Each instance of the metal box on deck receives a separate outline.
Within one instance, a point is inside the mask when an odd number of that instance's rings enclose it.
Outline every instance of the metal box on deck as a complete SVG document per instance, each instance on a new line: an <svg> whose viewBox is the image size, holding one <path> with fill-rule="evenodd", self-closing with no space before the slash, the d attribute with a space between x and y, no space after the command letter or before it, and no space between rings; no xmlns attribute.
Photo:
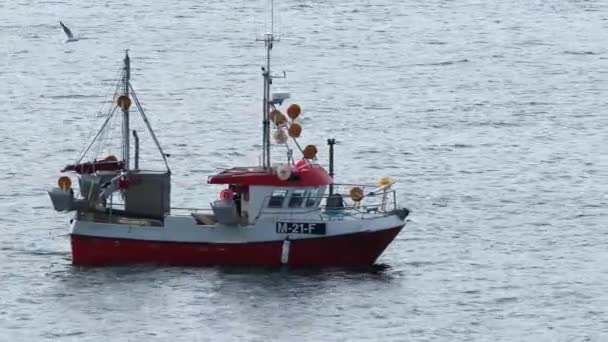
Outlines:
<svg viewBox="0 0 608 342"><path fill-rule="evenodd" d="M146 217L158 218L162 218L170 212L170 173L166 172L137 171L129 173L129 185L125 192L125 210L127 214Z"/></svg>

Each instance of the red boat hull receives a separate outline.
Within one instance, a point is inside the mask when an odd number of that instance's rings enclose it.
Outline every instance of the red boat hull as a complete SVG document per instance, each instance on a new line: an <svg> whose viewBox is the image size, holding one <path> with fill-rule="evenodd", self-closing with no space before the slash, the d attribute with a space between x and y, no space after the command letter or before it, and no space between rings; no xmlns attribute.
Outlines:
<svg viewBox="0 0 608 342"><path fill-rule="evenodd" d="M104 238L71 234L72 264L82 266L102 266L136 264L145 264L191 266L277 266L282 264L281 259L283 247L283 241L232 244L226 243L195 243L152 241L126 239ZM371 266L404 226L374 232L365 232L335 236L290 241L287 261L287 265L316 267L335 266Z"/></svg>

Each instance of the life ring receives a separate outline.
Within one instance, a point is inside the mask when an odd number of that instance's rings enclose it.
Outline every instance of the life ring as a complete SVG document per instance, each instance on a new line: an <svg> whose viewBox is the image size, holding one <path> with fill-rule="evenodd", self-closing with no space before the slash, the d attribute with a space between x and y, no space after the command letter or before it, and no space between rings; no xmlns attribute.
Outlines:
<svg viewBox="0 0 608 342"><path fill-rule="evenodd" d="M61 176L58 180L57 182L58 186L61 190L67 190L71 188L71 180L69 177L65 176Z"/></svg>
<svg viewBox="0 0 608 342"><path fill-rule="evenodd" d="M364 194L363 189L362 189L359 187L355 187L350 190L350 196L353 201L358 202L362 200L364 196Z"/></svg>
<svg viewBox="0 0 608 342"><path fill-rule="evenodd" d="M234 192L230 189L224 189L219 192L219 199L225 202L230 202L232 201L234 196Z"/></svg>

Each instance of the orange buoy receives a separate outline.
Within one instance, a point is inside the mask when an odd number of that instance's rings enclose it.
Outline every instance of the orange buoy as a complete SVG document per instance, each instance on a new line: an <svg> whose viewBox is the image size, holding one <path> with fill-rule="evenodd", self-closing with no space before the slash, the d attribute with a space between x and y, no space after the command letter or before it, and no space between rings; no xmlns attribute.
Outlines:
<svg viewBox="0 0 608 342"><path fill-rule="evenodd" d="M296 123L292 123L289 127L288 130L289 136L293 138L297 138L300 137L302 130L302 126Z"/></svg>
<svg viewBox="0 0 608 342"><path fill-rule="evenodd" d="M230 189L224 189L220 191L219 195L219 199L225 202L230 202L232 201L234 196L234 192Z"/></svg>
<svg viewBox="0 0 608 342"><path fill-rule="evenodd" d="M300 115L301 111L301 109L299 105L297 104L292 104L288 107L287 111L287 115L293 120L294 120Z"/></svg>
<svg viewBox="0 0 608 342"><path fill-rule="evenodd" d="M350 190L350 196L353 201L358 202L362 200L364 196L363 190L359 187L355 187Z"/></svg>
<svg viewBox="0 0 608 342"><path fill-rule="evenodd" d="M117 104L120 108L124 110L128 110L131 104L131 101L129 97L125 95L121 95L117 100Z"/></svg>
<svg viewBox="0 0 608 342"><path fill-rule="evenodd" d="M65 176L61 176L58 180L58 187L62 190L66 190L70 189L71 185L71 180L69 177Z"/></svg>
<svg viewBox="0 0 608 342"><path fill-rule="evenodd" d="M394 181L389 177L382 177L377 183L377 185L381 187L390 185L394 183Z"/></svg>
<svg viewBox="0 0 608 342"><path fill-rule="evenodd" d="M304 148L303 153L304 158L308 159L312 159L316 157L317 151L317 150L316 146L312 145L308 145Z"/></svg>

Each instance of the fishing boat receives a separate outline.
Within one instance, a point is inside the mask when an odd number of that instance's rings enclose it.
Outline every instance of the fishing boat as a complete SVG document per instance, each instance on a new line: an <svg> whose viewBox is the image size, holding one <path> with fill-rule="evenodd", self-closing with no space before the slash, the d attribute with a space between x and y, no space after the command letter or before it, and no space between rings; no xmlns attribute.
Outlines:
<svg viewBox="0 0 608 342"><path fill-rule="evenodd" d="M333 165L335 139L329 139L329 171L322 166L317 158L318 148L313 145L302 146L298 141L303 127L298 123L303 111L298 104L289 102L290 93L272 91L271 52L275 38L272 32L261 37L266 49L265 65L263 69L262 143L259 166L236 166L208 176L209 189L222 187L217 199L204 209L178 210L171 207L171 172L167 158L154 132L131 83L130 60L127 52L110 108L100 129L75 162L64 167L55 187L48 191L55 210L74 213L70 223L72 264L83 266L142 264L195 266L276 266L287 265L291 267L371 266L405 226L409 210L397 205L394 181L385 177L374 185L340 184L334 182ZM165 164L161 171L151 171L140 167L139 134L130 128L134 105ZM109 121L119 114L121 147L117 158L115 154L95 155L93 147L110 127ZM280 163L271 159L271 144L285 150Z"/></svg>

